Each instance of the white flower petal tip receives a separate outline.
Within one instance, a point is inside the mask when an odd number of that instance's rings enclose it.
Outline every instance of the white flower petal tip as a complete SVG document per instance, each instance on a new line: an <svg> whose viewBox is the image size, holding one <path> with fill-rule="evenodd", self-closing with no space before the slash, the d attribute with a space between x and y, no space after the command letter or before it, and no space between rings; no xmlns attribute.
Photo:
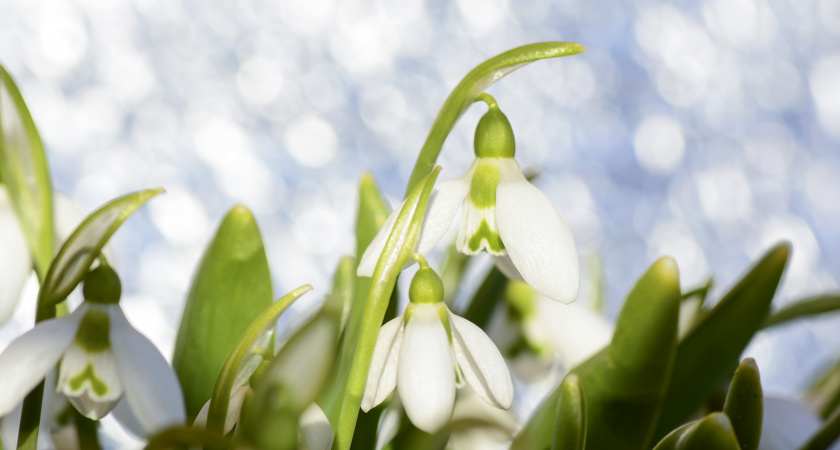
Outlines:
<svg viewBox="0 0 840 450"><path fill-rule="evenodd" d="M551 299L565 303L572 303L577 297L579 288L580 268L574 240L570 230L551 201L538 189L527 181L513 159L501 159L499 163L499 184L496 195L496 217L501 238L513 264L524 280L536 290Z"/></svg>
<svg viewBox="0 0 840 450"><path fill-rule="evenodd" d="M305 409L300 418L299 423L301 434L301 448L305 450L328 450L332 448L334 437L333 431L329 421L322 409L314 403Z"/></svg>
<svg viewBox="0 0 840 450"><path fill-rule="evenodd" d="M46 375L57 363L71 343L78 329L81 318L85 308L83 307L63 318L44 321L11 343L0 355L0 386L4 386L0 391L0 416L4 416L14 409L23 399Z"/></svg>
<svg viewBox="0 0 840 450"><path fill-rule="evenodd" d="M432 434L448 422L452 413L455 397L455 375L450 344L436 306L431 304L415 304L413 313L405 328L401 346L397 372L397 389L409 418L416 427Z"/></svg>
<svg viewBox="0 0 840 450"><path fill-rule="evenodd" d="M110 307L109 311L111 321L110 338L115 360L125 391L125 396L134 413L146 432L150 435L165 428L186 423L186 412L181 388L174 371L154 345L149 340L130 325L119 307Z"/></svg>
<svg viewBox="0 0 840 450"><path fill-rule="evenodd" d="M394 390L397 378L397 364L400 352L400 345L404 330L404 318L400 316L383 325L377 339L361 406L362 410L366 412L378 405Z"/></svg>
<svg viewBox="0 0 840 450"><path fill-rule="evenodd" d="M482 399L495 407L507 410L512 404L514 396L513 383L507 366L504 359L496 346L483 330L471 322L450 312L449 316L453 340L453 344L457 362L469 384Z"/></svg>

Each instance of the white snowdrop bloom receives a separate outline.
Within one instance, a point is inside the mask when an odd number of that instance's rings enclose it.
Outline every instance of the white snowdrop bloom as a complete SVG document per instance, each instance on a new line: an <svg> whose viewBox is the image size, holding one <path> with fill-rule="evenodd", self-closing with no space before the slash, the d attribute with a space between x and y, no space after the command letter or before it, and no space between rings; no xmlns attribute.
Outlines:
<svg viewBox="0 0 840 450"><path fill-rule="evenodd" d="M475 136L475 149L476 159L463 176L434 186L427 211L415 249L416 253L425 254L445 235L459 208L463 204L463 213L456 244L459 251L470 255L485 251L494 256L497 266L511 279L524 280L540 293L554 300L569 304L576 299L579 287L580 268L574 240L569 228L553 204L544 193L528 182L514 159L515 143L510 123L495 103L488 101L490 108L478 123ZM391 232L400 208L396 208L363 255L358 268L358 276L372 276L377 261Z"/></svg>
<svg viewBox="0 0 840 450"><path fill-rule="evenodd" d="M366 412L382 402L396 387L408 417L417 428L431 433L447 423L452 415L456 388L466 381L484 401L498 408L507 409L512 405L514 392L510 375L502 355L483 330L471 322L452 313L443 302L443 286L440 279L420 255L414 255L421 265L411 284L409 291L410 303L403 314L382 326L376 343L361 407Z"/></svg>
<svg viewBox="0 0 840 450"><path fill-rule="evenodd" d="M124 395L143 428L150 434L165 428L185 423L186 415L182 391L174 372L154 345L130 325L118 303L120 295L119 279L110 267L102 265L87 275L84 288L85 302L73 312L65 317L43 321L13 342L0 355L0 384L4 387L0 392L0 416L7 415L61 360L57 388L82 415L95 420L107 414Z"/></svg>

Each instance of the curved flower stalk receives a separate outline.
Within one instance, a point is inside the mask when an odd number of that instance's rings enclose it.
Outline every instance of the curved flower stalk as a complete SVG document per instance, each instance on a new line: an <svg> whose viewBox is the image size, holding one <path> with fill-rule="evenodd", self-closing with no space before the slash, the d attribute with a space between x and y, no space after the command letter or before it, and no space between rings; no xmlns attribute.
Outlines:
<svg viewBox="0 0 840 450"><path fill-rule="evenodd" d="M33 272L33 261L23 232L14 210L7 189L0 184L0 255L4 255L0 260L0 324L5 323L12 316L26 281ZM65 241L77 226L84 219L85 213L66 196L55 194L55 241L60 244Z"/></svg>
<svg viewBox="0 0 840 450"><path fill-rule="evenodd" d="M453 180L436 185L429 202L429 206L415 250L418 254L426 254L444 236L462 204L464 208L456 245L461 253L473 255L485 251L493 256L498 267L511 279L524 280L540 293L554 300L569 304L578 296L580 270L574 240L570 230L549 198L526 180L514 158L515 143L511 125L492 97L483 93L478 98L488 103L489 109L478 123L475 136L475 160L465 174ZM361 259L358 269L359 276L371 276L396 219L396 212L389 217Z"/></svg>
<svg viewBox="0 0 840 450"><path fill-rule="evenodd" d="M4 388L0 393L0 416L8 414L45 376L60 361L57 388L80 413L93 420L101 418L113 409L124 395L131 408L145 430L151 433L170 426L184 423L186 416L181 389L173 371L153 344L130 325L118 303L121 292L120 282L116 274L110 267L102 265L86 275L84 289L85 302L73 312L65 317L44 321L9 345L0 356L0 383Z"/></svg>
<svg viewBox="0 0 840 450"><path fill-rule="evenodd" d="M513 400L513 386L505 361L489 337L478 327L467 320L451 313L443 302L443 284L421 255L416 254L412 257L422 265L412 281L409 291L410 302L404 314L383 325L376 343L361 407L366 412L382 402L396 387L408 417L417 428L429 432L434 432L449 421L453 410L456 388L466 381L484 401L498 408L509 409Z"/></svg>

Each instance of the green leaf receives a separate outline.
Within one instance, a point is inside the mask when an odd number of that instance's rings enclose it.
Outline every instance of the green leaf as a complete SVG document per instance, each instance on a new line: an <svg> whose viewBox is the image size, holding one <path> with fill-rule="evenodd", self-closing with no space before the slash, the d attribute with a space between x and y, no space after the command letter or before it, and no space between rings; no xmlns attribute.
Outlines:
<svg viewBox="0 0 840 450"><path fill-rule="evenodd" d="M609 346L570 372L577 375L586 394L586 447L594 449L635 449L647 447L651 440L653 429L660 411L674 359L680 298L678 269L674 260L668 256L655 262L637 282L628 295L617 320L614 335ZM544 402L514 441L512 449L548 449L553 434L554 415L561 390L557 388Z"/></svg>
<svg viewBox="0 0 840 450"><path fill-rule="evenodd" d="M823 419L827 419L840 405L840 361L833 361L828 367L824 367L820 373L810 384L806 398L805 403L811 405L819 414Z"/></svg>
<svg viewBox="0 0 840 450"><path fill-rule="evenodd" d="M497 267L493 266L473 296L463 316L465 318L471 321L476 325L482 328L486 327L494 310L502 297L509 280Z"/></svg>
<svg viewBox="0 0 840 450"><path fill-rule="evenodd" d="M736 371L729 389L724 406L723 411L729 418L741 449L746 450L753 450L758 449L761 433L763 410L763 397L758 368L753 358L746 358L741 363Z"/></svg>
<svg viewBox="0 0 840 450"><path fill-rule="evenodd" d="M376 340L398 276L414 249L426 211L431 192L440 170L439 165L416 187L406 199L395 221L394 225L376 265L364 306L359 335L344 397L341 404L334 448L341 450L347 450L351 445Z"/></svg>
<svg viewBox="0 0 840 450"><path fill-rule="evenodd" d="M52 190L49 171L42 141L31 115L15 82L2 65L0 65L0 182L5 184L30 249L34 257L35 267L42 281L54 254L53 209Z"/></svg>
<svg viewBox="0 0 840 450"><path fill-rule="evenodd" d="M341 403L345 390L357 344L363 309L371 281L370 277L357 277L354 295L340 341L339 361L336 367L336 376L332 379L325 395L320 399L322 408L334 429L337 429ZM382 226L390 213L390 209L371 174L365 173L361 178L359 184L359 200L356 225L356 262L360 261L363 254ZM353 266L353 276L357 266Z"/></svg>
<svg viewBox="0 0 840 450"><path fill-rule="evenodd" d="M256 369L262 361L268 348L278 319L283 312L295 301L301 296L313 288L309 285L303 285L285 295L269 306L256 317L242 334L218 371L218 376L213 387L208 410L207 429L222 433L230 397L233 388L240 386Z"/></svg>
<svg viewBox="0 0 840 450"><path fill-rule="evenodd" d="M43 313L50 317L50 308L54 312L55 305L65 299L81 281L110 238L128 217L151 198L165 191L161 188L157 188L126 195L113 200L98 209L85 218L62 246L48 270L39 293L39 314Z"/></svg>
<svg viewBox="0 0 840 450"><path fill-rule="evenodd" d="M168 450L186 448L198 447L208 450L225 450L230 448L230 443L227 439L220 435L203 429L190 427L178 427L176 428L170 428L163 431L151 438L145 448L147 450Z"/></svg>
<svg viewBox="0 0 840 450"><path fill-rule="evenodd" d="M764 323L762 327L767 328L787 323L798 319L834 312L840 310L840 294L837 293L833 294L823 295L799 301L771 314Z"/></svg>
<svg viewBox="0 0 840 450"><path fill-rule="evenodd" d="M560 394L557 412L557 421L554 433L553 450L584 450L586 441L586 405L585 394L579 378L576 374L569 374L560 385Z"/></svg>
<svg viewBox="0 0 840 450"><path fill-rule="evenodd" d="M331 290L325 300L324 308L329 310L337 315L340 319L340 323L339 332L341 333L346 325L354 299L357 278L355 273L356 269L356 259L349 257L344 257L340 260L335 272Z"/></svg>
<svg viewBox="0 0 840 450"><path fill-rule="evenodd" d="M173 364L184 390L188 415L193 419L211 396L222 365L246 329L258 315L272 304L273 296L270 271L262 239L253 214L244 206L239 205L232 208L222 221L213 239L207 247L196 271L188 294L175 345Z"/></svg>
<svg viewBox="0 0 840 450"><path fill-rule="evenodd" d="M687 419L713 389L729 374L752 337L760 328L767 314L790 253L790 244L782 243L770 250L724 297L712 310L702 316L691 330L679 344L673 372L661 417L655 436L659 438Z"/></svg>
<svg viewBox="0 0 840 450"><path fill-rule="evenodd" d="M669 434L655 446L653 450L740 450L731 422L727 415L720 413L712 413L702 419L683 425Z"/></svg>
<svg viewBox="0 0 840 450"><path fill-rule="evenodd" d="M445 140L459 118L484 90L508 74L532 62L543 59L573 55L585 51L585 47L575 43L561 42L546 42L521 46L498 55L482 63L467 74L455 88L445 102L434 122L416 162L406 190L406 197L421 179L432 170Z"/></svg>

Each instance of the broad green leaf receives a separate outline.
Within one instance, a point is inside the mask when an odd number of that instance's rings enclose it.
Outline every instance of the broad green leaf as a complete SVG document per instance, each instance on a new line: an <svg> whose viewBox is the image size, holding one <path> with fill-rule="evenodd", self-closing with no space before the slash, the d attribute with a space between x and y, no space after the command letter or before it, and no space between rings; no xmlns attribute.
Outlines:
<svg viewBox="0 0 840 450"><path fill-rule="evenodd" d="M39 314L41 314L41 308L54 309L55 305L65 299L82 280L106 243L127 218L151 198L165 191L161 188L157 188L126 195L112 200L89 215L76 229L62 246L48 270L39 293ZM51 312L44 309L45 315Z"/></svg>
<svg viewBox="0 0 840 450"><path fill-rule="evenodd" d="M302 285L271 304L254 319L236 342L234 347L226 357L212 388L212 394L208 411L207 429L221 432L225 421L230 397L233 388L240 386L256 369L262 361L273 337L273 331L281 314L295 301L301 296L313 288L309 285Z"/></svg>
<svg viewBox="0 0 840 450"><path fill-rule="evenodd" d="M510 73L532 62L543 59L573 55L585 51L585 47L575 43L561 42L546 42L521 46L498 55L477 66L465 76L448 97L438 114L431 128L413 169L406 191L406 197L421 179L432 170L445 140L459 118L484 90Z"/></svg>
<svg viewBox="0 0 840 450"><path fill-rule="evenodd" d="M838 412L829 420L823 426L802 448L802 450L824 450L829 448L833 443L837 441L840 436L840 412Z"/></svg>
<svg viewBox="0 0 840 450"><path fill-rule="evenodd" d="M20 222L29 247L34 257L36 270L41 281L46 273L54 254L53 209L52 190L49 171L42 141L31 115L15 82L2 65L0 65L0 182L8 189L9 195Z"/></svg>
<svg viewBox="0 0 840 450"><path fill-rule="evenodd" d="M339 262L333 277L333 281L331 290L325 300L324 308L337 315L340 319L339 335L343 331L349 316L350 310L353 304L357 279L356 272L356 260L351 257L343 257Z"/></svg>
<svg viewBox="0 0 840 450"><path fill-rule="evenodd" d="M763 328L767 328L787 323L794 320L807 317L815 316L840 310L840 294L828 294L807 299L796 302L778 311L772 313L763 324Z"/></svg>
<svg viewBox="0 0 840 450"><path fill-rule="evenodd" d="M704 314L679 344L674 367L661 417L655 436L659 438L675 427L684 422L706 397L735 367L743 350L764 322L790 253L790 244L782 243L770 250L724 297L712 310Z"/></svg>
<svg viewBox="0 0 840 450"><path fill-rule="evenodd" d="M579 378L574 374L569 374L562 382L560 386L560 394L557 412L557 421L554 432L554 438L551 450L584 450L586 441L586 405L585 394Z"/></svg>
<svg viewBox="0 0 840 450"><path fill-rule="evenodd" d="M723 411L729 418L741 449L746 450L757 450L761 434L763 410L763 397L758 368L753 358L746 358L741 363L735 373L728 392L724 406Z"/></svg>
<svg viewBox="0 0 840 450"><path fill-rule="evenodd" d="M334 429L337 429L341 402L346 388L355 351L361 324L362 313L367 296L371 281L370 277L357 277L355 284L355 290L341 338L340 344L339 360L336 367L336 376L332 379L325 395L320 399L322 408ZM390 209L384 197L377 186L375 180L371 174L367 173L361 177L359 184L359 199L356 224L356 262L360 261L363 254L382 226L390 213ZM353 275L355 276L356 265L353 265Z"/></svg>
<svg viewBox="0 0 840 450"><path fill-rule="evenodd" d="M740 450L731 422L727 415L720 413L712 413L705 417L680 427L669 434L655 446L654 450Z"/></svg>
<svg viewBox="0 0 840 450"><path fill-rule="evenodd" d="M348 450L352 442L360 406L377 337L399 274L413 252L427 208L432 189L441 169L439 165L417 186L405 200L376 265L363 309L359 336L344 396L341 405L334 447L340 450Z"/></svg>
<svg viewBox="0 0 840 450"><path fill-rule="evenodd" d="M658 417L674 358L680 297L678 270L674 259L667 257L656 261L637 282L628 295L617 319L614 335L609 346L570 372L579 376L581 386L586 394L586 447L592 449L635 449L647 447L650 443L654 426ZM515 449L548 449L553 434L554 415L561 390L557 388L539 408L512 444Z"/></svg>
<svg viewBox="0 0 840 450"><path fill-rule="evenodd" d="M244 206L239 205L232 208L222 221L214 237L206 249L192 280L178 332L173 359L173 365L183 386L188 415L193 418L211 396L222 365L246 329L258 315L272 304L273 296L270 271L262 239L253 214Z"/></svg>

